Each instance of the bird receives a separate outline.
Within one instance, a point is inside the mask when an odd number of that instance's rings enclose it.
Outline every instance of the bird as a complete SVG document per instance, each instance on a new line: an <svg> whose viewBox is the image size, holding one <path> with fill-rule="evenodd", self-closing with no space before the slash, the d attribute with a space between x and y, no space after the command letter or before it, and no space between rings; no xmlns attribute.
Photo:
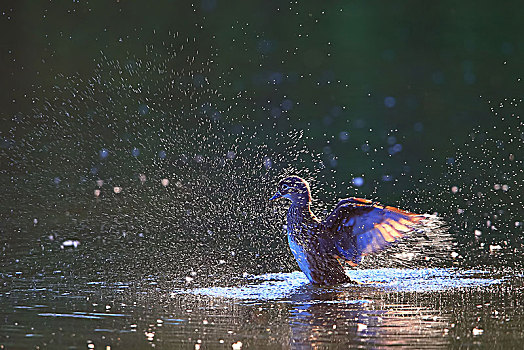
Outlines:
<svg viewBox="0 0 524 350"><path fill-rule="evenodd" d="M285 198L291 201L287 214L287 235L289 246L301 270L313 285L333 285L355 283L346 273L343 263L353 267L358 265L366 255L380 251L390 246L417 229L423 222L425 215L416 214L366 199L352 197L340 200L330 214L322 220L318 219L311 210L312 198L309 183L299 176L292 175L280 180L276 193L271 197L270 201Z"/></svg>

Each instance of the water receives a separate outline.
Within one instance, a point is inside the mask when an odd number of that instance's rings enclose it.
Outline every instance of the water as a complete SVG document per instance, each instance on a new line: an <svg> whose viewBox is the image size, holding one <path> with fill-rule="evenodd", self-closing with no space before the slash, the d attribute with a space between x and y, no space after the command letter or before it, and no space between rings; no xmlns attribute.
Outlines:
<svg viewBox="0 0 524 350"><path fill-rule="evenodd" d="M0 346L7 348L141 348L191 349L278 348L291 349L401 346L407 348L491 347L494 343L502 348L517 347L524 336L524 279L521 269L509 263L519 257L507 255L502 247L490 251L488 260L480 252L474 262L458 258L465 250L450 251L451 265L430 267L421 259L410 266L397 264L396 248L365 262L362 269L347 271L359 285L320 287L309 284L304 274L298 271L278 221L284 208L259 205L247 206L237 213L232 206L224 206L221 213L244 221L246 211L255 217L268 219L246 227L232 225L230 230L218 231L227 221L211 227L215 216L193 223L207 208L187 213L170 212L171 201L181 197L180 190L154 182L148 177L143 185L139 178L120 193L95 182L79 186L47 185L34 194L27 185L5 186L7 196L18 196L18 201L4 205L1 237L2 257L0 264ZM105 190L105 196L94 196L93 189ZM21 177L19 183L30 184L32 180ZM204 190L195 187L196 194Z"/></svg>
<svg viewBox="0 0 524 350"><path fill-rule="evenodd" d="M282 348L286 349L359 347L376 348L399 346L406 348L445 348L458 346L511 347L523 336L523 279L521 275L474 270L462 271L451 269L376 269L351 271L351 277L364 283L356 286L319 287L309 284L302 272L276 273L238 278L226 286L195 286L190 282L171 280L165 275L150 276L144 280L109 282L93 281L85 276L65 276L58 272L50 276L24 277L23 273L3 274L0 297L2 313L0 345L8 349L33 347L62 348L176 348L217 348L229 349L240 344L245 348Z"/></svg>
<svg viewBox="0 0 524 350"><path fill-rule="evenodd" d="M282 348L286 349L373 348L523 348L523 206L522 51L522 7L517 0L498 7L469 2L438 2L430 12L423 3L394 1L379 7L372 3L326 5L317 1L283 4L245 2L233 8L218 0L157 2L149 7L136 2L12 3L1 12L0 23L5 57L0 74L6 89L0 96L0 312L0 348L166 348L197 349ZM313 210L320 218L328 214L340 197L361 196L418 213L436 214L445 223L426 246L413 241L367 260L349 275L363 284L328 288L309 285L295 263L283 231L286 204L267 202L279 179L294 173L307 179L313 188ZM397 255L417 255L410 263L400 263ZM443 260L434 259L433 248L442 248ZM439 243L452 241L451 250Z"/></svg>

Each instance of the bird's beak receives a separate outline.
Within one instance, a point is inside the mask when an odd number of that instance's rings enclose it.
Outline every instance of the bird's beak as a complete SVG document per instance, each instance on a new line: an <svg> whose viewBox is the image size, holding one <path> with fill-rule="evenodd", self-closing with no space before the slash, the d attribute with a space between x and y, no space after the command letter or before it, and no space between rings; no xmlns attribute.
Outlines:
<svg viewBox="0 0 524 350"><path fill-rule="evenodd" d="M278 191L268 200L272 201L270 200L274 200L282 197L282 193L281 195L280 191Z"/></svg>

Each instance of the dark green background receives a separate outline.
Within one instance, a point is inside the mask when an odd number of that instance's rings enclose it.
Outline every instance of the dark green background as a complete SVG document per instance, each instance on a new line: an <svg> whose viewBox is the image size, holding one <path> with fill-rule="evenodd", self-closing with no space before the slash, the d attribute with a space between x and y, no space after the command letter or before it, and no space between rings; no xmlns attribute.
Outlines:
<svg viewBox="0 0 524 350"><path fill-rule="evenodd" d="M218 261L224 255L242 265L281 270L292 263L281 230L284 204L270 205L265 201L282 175L295 171L311 180L319 214L333 206L337 197L360 195L421 212L438 212L449 224L467 263L519 263L522 245L523 132L520 117L522 94L524 11L520 2L448 1L234 2L206 0L193 2L182 1L57 1L13 1L0 4L0 72L2 87L0 98L0 169L5 193L1 204L3 253L10 258L59 248L46 238L51 234L85 242L84 261L91 267L95 261L127 264L134 259L142 259L152 266L159 266L154 256L169 256L165 265L187 264ZM94 199L95 179L105 180L102 199ZM504 260L490 253L489 244L503 246ZM357 175L365 179L362 188L351 184ZM158 184L164 176L172 181L166 190ZM139 172L149 176L145 187L138 182ZM112 194L112 186L124 186L120 197ZM110 156L101 160L99 151L106 148ZM390 148L398 144L402 150L391 155ZM263 166L267 156L273 161L270 169ZM227 152L234 150L236 158L227 161ZM157 157L160 150L167 152L166 160ZM115 251L103 250L110 241ZM348 140L340 139L341 132L347 132ZM476 240L474 230L483 232ZM393 96L395 105L386 106Z"/></svg>

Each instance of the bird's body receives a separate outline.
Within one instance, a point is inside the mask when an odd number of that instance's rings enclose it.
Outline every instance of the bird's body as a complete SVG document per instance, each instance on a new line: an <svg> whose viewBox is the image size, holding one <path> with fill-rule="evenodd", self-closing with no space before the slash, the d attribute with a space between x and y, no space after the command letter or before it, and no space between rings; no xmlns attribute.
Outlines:
<svg viewBox="0 0 524 350"><path fill-rule="evenodd" d="M317 219L310 209L311 197L309 187L306 181L296 176L292 176L280 181L279 190L272 199L283 197L290 199L291 203L287 215L287 232L289 246L300 268L312 283L322 285L331 285L352 282L345 272L341 260L353 266L359 263L363 256L383 249L395 242L406 234L414 230L415 226L422 220L423 216L382 205L364 199L352 198L341 200L330 215L323 220Z"/></svg>
<svg viewBox="0 0 524 350"><path fill-rule="evenodd" d="M314 215L311 211L309 207L302 207L292 204L288 210L287 217L287 233L289 246L300 268L312 283L327 285L350 282L351 281L344 271L343 267L332 253L329 242L326 241L326 236L322 234L321 223Z"/></svg>

